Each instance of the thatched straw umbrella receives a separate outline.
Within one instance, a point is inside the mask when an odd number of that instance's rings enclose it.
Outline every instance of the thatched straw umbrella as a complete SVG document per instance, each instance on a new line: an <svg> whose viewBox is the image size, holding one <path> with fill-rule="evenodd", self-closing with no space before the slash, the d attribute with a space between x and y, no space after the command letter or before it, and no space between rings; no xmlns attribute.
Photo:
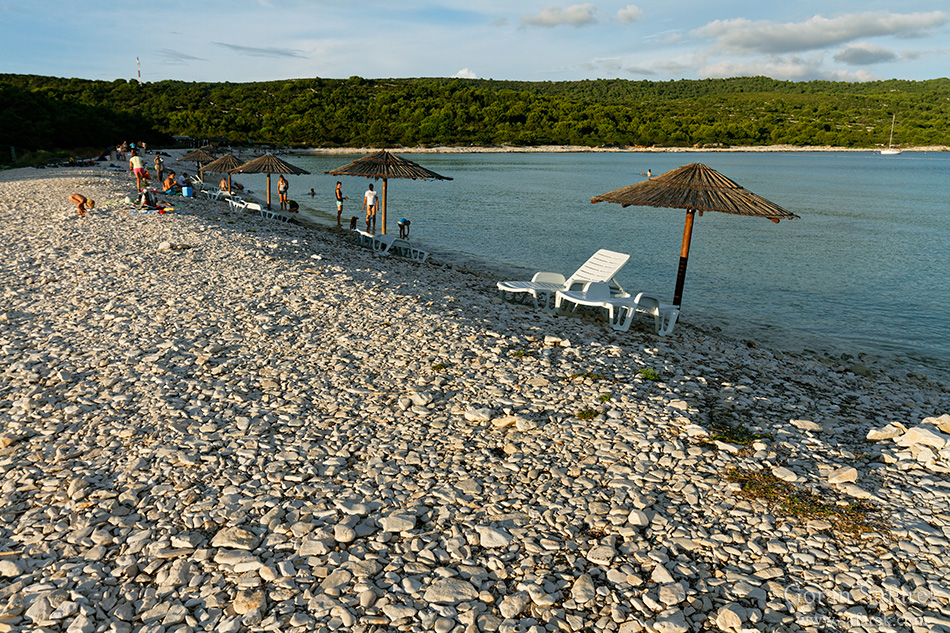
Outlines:
<svg viewBox="0 0 950 633"><path fill-rule="evenodd" d="M269 153L252 160L232 170L231 173L265 173L267 176L267 208L270 209L271 188L270 179L271 174L309 174L310 172L297 167Z"/></svg>
<svg viewBox="0 0 950 633"><path fill-rule="evenodd" d="M702 215L704 211L716 211L735 214L764 217L777 223L782 219L790 219L800 217L747 190L718 172L700 163L694 163L673 170L639 183L591 198L592 203L604 201L618 203L625 207L632 205L677 208L686 209L686 221L673 302L677 307L681 305L694 216L697 211Z"/></svg>
<svg viewBox="0 0 950 633"><path fill-rule="evenodd" d="M196 168L199 172L199 176L203 181L203 171L202 164L211 163L215 158L204 148L200 148L192 151L177 159L179 162L188 161L196 161Z"/></svg>
<svg viewBox="0 0 950 633"><path fill-rule="evenodd" d="M422 167L416 163L383 150L376 153L365 156L339 168L325 172L332 175L340 176L344 175L364 177L383 180L383 186L380 198L382 234L386 234L387 186L388 178L401 178L430 180L452 180L452 178L443 176Z"/></svg>
<svg viewBox="0 0 950 633"><path fill-rule="evenodd" d="M228 188L228 192L231 193L231 171L242 165L240 161L229 152L204 166L203 171L214 173L227 173Z"/></svg>

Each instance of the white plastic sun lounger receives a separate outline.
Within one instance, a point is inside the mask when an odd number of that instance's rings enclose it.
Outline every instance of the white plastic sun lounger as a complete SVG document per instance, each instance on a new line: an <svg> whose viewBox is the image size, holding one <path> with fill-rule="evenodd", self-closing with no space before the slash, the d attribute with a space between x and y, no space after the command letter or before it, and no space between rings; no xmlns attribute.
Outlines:
<svg viewBox="0 0 950 633"><path fill-rule="evenodd" d="M559 273L537 272L530 281L506 281L497 283L500 297L504 300L512 301L523 300L530 296L538 309L555 310L555 294L559 291L567 291L581 289L584 284L591 282L604 282L610 285L612 295L624 295L622 287L615 281L614 277L629 259L630 255L602 249L596 252L574 273L568 279Z"/></svg>
<svg viewBox="0 0 950 633"><path fill-rule="evenodd" d="M288 212L276 209L267 209L266 207L262 207L260 214L265 219L277 220L286 223L290 222L294 216Z"/></svg>
<svg viewBox="0 0 950 633"><path fill-rule="evenodd" d="M360 231L357 239L360 244L367 246L377 253L383 255L394 254L408 258L421 263L425 262L430 254L426 251L414 247L410 241L405 239L396 237L392 235L373 235Z"/></svg>
<svg viewBox="0 0 950 633"><path fill-rule="evenodd" d="M629 314L626 318L626 324L622 331L629 329L630 322L636 312L644 313L653 315L655 323L655 330L658 335L663 336L672 333L680 311L678 307L672 304L661 303L658 299L652 296L640 292L635 299L636 309L624 308Z"/></svg>
<svg viewBox="0 0 950 633"><path fill-rule="evenodd" d="M372 235L370 246L374 252L381 254L388 254L391 252L397 252L398 250L408 246L408 242L388 234L383 235Z"/></svg>
<svg viewBox="0 0 950 633"><path fill-rule="evenodd" d="M563 291L556 292L555 303L556 309L560 309L566 304L573 304L569 311L574 311L580 305L606 309L608 321L613 329L624 332L628 331L634 317L638 312L653 315L656 333L662 337L672 332L680 311L675 305L662 303L655 297L641 292L635 298L627 294L619 296L612 295L610 287L607 283L595 282L586 285L583 290Z"/></svg>
<svg viewBox="0 0 950 633"><path fill-rule="evenodd" d="M354 239L357 245L369 248L373 248L373 239L376 237L372 234L358 229L352 230Z"/></svg>

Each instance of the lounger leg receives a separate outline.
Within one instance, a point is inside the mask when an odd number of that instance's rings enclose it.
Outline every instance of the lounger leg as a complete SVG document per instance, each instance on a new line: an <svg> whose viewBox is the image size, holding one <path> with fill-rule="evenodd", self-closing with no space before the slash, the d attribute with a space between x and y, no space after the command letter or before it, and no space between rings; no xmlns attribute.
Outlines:
<svg viewBox="0 0 950 633"><path fill-rule="evenodd" d="M563 298L555 293L553 297L553 304L552 311L559 315L568 315L576 311L578 304L571 302L569 308L564 306Z"/></svg>
<svg viewBox="0 0 950 633"><path fill-rule="evenodd" d="M550 292L544 291L536 291L532 292L535 302L535 308L541 310L550 311L552 310L551 305L553 302L554 298Z"/></svg>
<svg viewBox="0 0 950 633"><path fill-rule="evenodd" d="M657 317L658 321L657 333L662 336L672 333L675 324L680 310L672 309L671 310L665 311ZM662 327L660 323L662 320Z"/></svg>
<svg viewBox="0 0 950 633"><path fill-rule="evenodd" d="M615 330L624 332L628 331L636 311L636 307L624 306L616 306L610 305L608 308L608 319L612 328Z"/></svg>
<svg viewBox="0 0 950 633"><path fill-rule="evenodd" d="M507 291L499 288L499 296L502 301L514 304L524 304L530 295L527 293L519 293Z"/></svg>

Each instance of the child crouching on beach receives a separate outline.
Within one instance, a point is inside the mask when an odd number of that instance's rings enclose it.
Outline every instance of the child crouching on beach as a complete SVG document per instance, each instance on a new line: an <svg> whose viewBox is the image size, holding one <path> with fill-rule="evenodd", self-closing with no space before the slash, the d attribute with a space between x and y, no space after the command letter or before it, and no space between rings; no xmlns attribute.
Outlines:
<svg viewBox="0 0 950 633"><path fill-rule="evenodd" d="M87 199L86 197L77 193L75 193L70 195L68 199L72 202L77 205L78 215L84 216L88 210L95 207L95 201Z"/></svg>

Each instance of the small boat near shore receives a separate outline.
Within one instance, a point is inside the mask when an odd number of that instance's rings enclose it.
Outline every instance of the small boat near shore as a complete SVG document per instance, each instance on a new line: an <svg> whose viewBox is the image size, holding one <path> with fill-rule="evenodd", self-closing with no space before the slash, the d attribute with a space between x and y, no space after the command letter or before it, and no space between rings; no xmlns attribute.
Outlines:
<svg viewBox="0 0 950 633"><path fill-rule="evenodd" d="M894 127L896 119L896 112L892 117L892 124L890 132L889 142L887 148L881 150L881 155L898 155L902 153L902 151L899 146L894 148L893 143L893 135Z"/></svg>

